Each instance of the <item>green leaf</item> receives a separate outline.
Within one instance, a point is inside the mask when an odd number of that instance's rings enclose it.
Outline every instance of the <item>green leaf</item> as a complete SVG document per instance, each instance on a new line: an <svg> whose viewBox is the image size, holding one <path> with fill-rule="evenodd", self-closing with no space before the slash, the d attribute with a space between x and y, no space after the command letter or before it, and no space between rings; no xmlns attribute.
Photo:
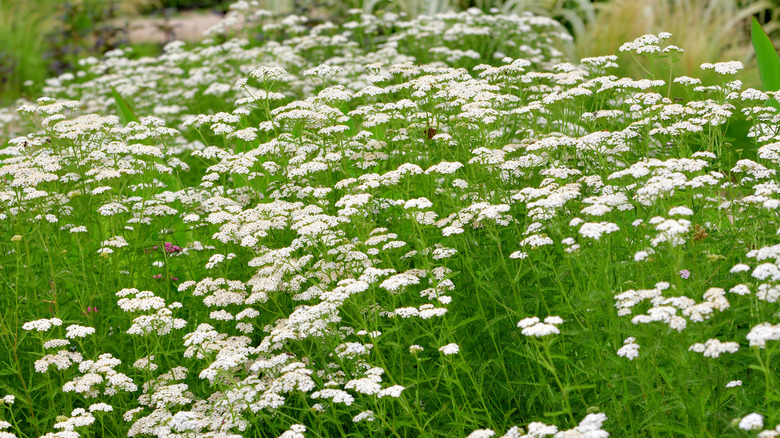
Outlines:
<svg viewBox="0 0 780 438"><path fill-rule="evenodd" d="M564 415L568 415L566 414L570 413L566 410L560 410L562 411L550 412L545 412L544 411L543 416L548 417L556 417Z"/></svg>
<svg viewBox="0 0 780 438"><path fill-rule="evenodd" d="M123 97L116 91L114 87L111 87L112 96L114 97L118 116L119 116L121 122L125 125L132 121L139 122L139 120L135 114L131 107Z"/></svg>
<svg viewBox="0 0 780 438"><path fill-rule="evenodd" d="M755 18L752 19L751 37L758 64L759 74L763 85L764 91L775 91L780 90L780 58L770 38ZM770 100L769 104L776 108L780 109L780 105L774 100Z"/></svg>

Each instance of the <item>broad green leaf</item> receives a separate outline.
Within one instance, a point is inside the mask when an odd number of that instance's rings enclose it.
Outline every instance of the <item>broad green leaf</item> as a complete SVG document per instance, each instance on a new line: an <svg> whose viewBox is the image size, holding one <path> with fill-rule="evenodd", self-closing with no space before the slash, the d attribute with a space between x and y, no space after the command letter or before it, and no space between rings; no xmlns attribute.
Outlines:
<svg viewBox="0 0 780 438"><path fill-rule="evenodd" d="M131 107L123 97L116 91L114 87L111 87L112 96L114 97L117 111L117 115L118 115L122 124L127 125L131 121L140 122Z"/></svg>
<svg viewBox="0 0 780 438"><path fill-rule="evenodd" d="M780 57L777 52L769 37L755 18L752 18L751 36L754 49L756 53L760 77L763 85L764 91L775 91L780 90ZM780 105L774 100L770 100L769 103L776 108L780 109Z"/></svg>

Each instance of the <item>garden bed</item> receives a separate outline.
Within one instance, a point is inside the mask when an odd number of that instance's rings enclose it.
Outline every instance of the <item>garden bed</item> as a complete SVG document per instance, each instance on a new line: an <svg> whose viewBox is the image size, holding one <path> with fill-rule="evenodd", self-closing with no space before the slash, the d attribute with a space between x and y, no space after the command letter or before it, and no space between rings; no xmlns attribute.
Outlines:
<svg viewBox="0 0 780 438"><path fill-rule="evenodd" d="M646 35L622 46L649 70L645 78L616 77L616 55L568 61L573 39L557 21L532 15L498 15L472 10L404 20L394 15L354 14L341 26L289 16L271 20L270 14L241 1L200 43L170 42L159 57L137 57L127 49L83 60L78 71L48 80L42 98L0 115L0 131L10 138L0 168L1 267L0 368L0 436L37 437L113 436L204 437L456 436L467 437L780 436L780 391L777 356L780 337L780 247L777 243L780 148L775 94L745 87L733 78L743 64L726 60L701 67L716 78L712 84L671 71L682 52L670 34Z"/></svg>

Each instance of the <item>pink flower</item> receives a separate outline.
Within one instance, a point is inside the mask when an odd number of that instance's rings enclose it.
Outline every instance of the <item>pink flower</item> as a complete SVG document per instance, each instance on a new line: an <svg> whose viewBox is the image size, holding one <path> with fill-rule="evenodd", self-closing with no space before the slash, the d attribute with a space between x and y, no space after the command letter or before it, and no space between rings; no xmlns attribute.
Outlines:
<svg viewBox="0 0 780 438"><path fill-rule="evenodd" d="M688 279L689 278L691 274L689 270L685 269L678 272L681 278L686 279Z"/></svg>
<svg viewBox="0 0 780 438"><path fill-rule="evenodd" d="M177 245L175 245L169 242L165 242L165 252L170 253L177 253L181 251L183 249Z"/></svg>

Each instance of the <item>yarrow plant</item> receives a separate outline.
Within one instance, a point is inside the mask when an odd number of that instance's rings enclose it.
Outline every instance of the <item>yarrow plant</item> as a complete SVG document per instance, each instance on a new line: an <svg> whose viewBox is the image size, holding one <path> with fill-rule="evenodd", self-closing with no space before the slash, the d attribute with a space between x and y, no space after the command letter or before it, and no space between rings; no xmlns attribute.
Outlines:
<svg viewBox="0 0 780 438"><path fill-rule="evenodd" d="M778 237L780 143L774 93L744 88L733 76L742 65L727 62L701 66L719 75L717 84L654 70L642 78L615 77L616 56L567 60L572 38L557 22L528 14L507 16L473 10L413 18L352 12L343 24L316 23L297 15L275 17L252 1L239 1L200 44L168 43L159 57L137 57L127 48L83 60L77 72L46 80L44 96L1 115L0 209L2 282L0 428L1 437L212 437L441 436L480 437L779 436L780 248ZM672 34L646 35L620 48L640 57L676 59L683 50L670 44Z"/></svg>

